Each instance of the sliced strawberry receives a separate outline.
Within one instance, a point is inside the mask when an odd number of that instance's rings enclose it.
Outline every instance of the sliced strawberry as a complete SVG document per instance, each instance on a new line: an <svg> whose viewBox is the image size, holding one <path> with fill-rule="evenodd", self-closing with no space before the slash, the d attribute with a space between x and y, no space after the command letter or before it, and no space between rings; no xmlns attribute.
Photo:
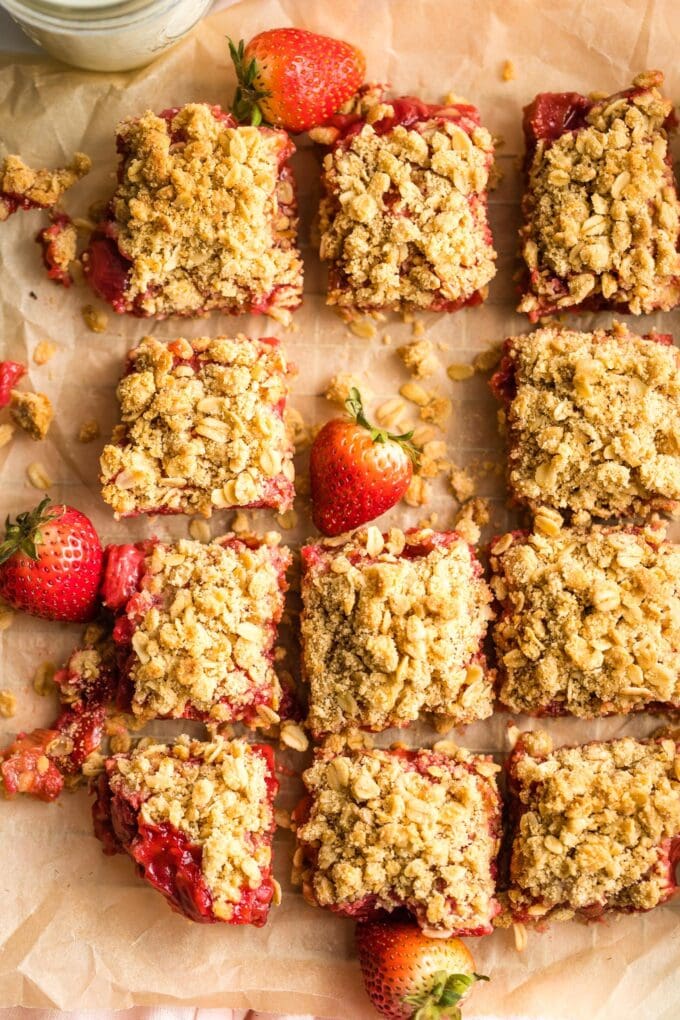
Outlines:
<svg viewBox="0 0 680 1020"><path fill-rule="evenodd" d="M365 71L365 58L359 49L346 42L296 28L280 28L259 33L244 47L242 39L237 46L229 39L230 53L236 69L238 84L232 108L237 120L257 125L263 121L295 133L305 131L324 122L352 96L362 83Z"/></svg>
<svg viewBox="0 0 680 1020"><path fill-rule="evenodd" d="M379 516L397 503L407 490L413 473L413 462L417 459L418 451L411 441L412 433L394 435L370 425L364 415L360 394L353 388L346 404L351 417L347 419L334 419L326 423L315 438L310 455L311 494L314 524L326 535L334 536L359 526Z"/></svg>
<svg viewBox="0 0 680 1020"><path fill-rule="evenodd" d="M489 979L475 973L473 957L467 947L458 939L439 940L427 938L414 923L389 921L371 921L357 924L356 941L361 969L367 993L378 1013L389 1020L461 1020L460 1004L476 981Z"/></svg>
<svg viewBox="0 0 680 1020"><path fill-rule="evenodd" d="M26 366L20 363L9 361L0 362L0 409L9 405L11 398L11 391L15 387L17 382L26 374Z"/></svg>
<svg viewBox="0 0 680 1020"><path fill-rule="evenodd" d="M50 505L50 498L46 497L34 510L19 514L14 524L7 518L5 539L0 545L0 595L15 608L46 619L76 622L85 622L93 618L98 607L98 595L103 563L103 552L97 533L88 518L75 508L64 505Z"/></svg>
<svg viewBox="0 0 680 1020"><path fill-rule="evenodd" d="M118 611L124 607L133 594L137 592L144 567L145 558L152 547L152 541L133 544L111 545L106 548L101 593L104 605L111 610Z"/></svg>

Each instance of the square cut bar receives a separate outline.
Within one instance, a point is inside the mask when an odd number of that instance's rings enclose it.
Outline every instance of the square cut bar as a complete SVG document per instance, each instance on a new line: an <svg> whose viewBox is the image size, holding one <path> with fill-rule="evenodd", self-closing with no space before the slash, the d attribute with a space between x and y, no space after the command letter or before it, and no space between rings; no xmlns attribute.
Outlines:
<svg viewBox="0 0 680 1020"><path fill-rule="evenodd" d="M160 318L172 315L195 316L214 310L235 314L254 311L285 319L301 302L302 264L296 244L297 216L294 176L288 161L295 147L285 132L267 127L239 126L232 116L214 105L192 104L155 114L149 110L140 117L124 119L117 128L118 186L84 256L84 270L93 289L118 312Z"/></svg>
<svg viewBox="0 0 680 1020"><path fill-rule="evenodd" d="M137 865L138 874L166 898L172 909L195 922L264 925L276 890L271 867L271 844L275 826L272 806L278 787L272 748L239 740L227 741L219 737L209 744L180 735L173 745L153 744L107 759L105 773L99 777L93 812L95 832L109 855L126 851Z"/></svg>
<svg viewBox="0 0 680 1020"><path fill-rule="evenodd" d="M331 119L338 127L318 129L334 139L323 163L322 179L323 195L320 206L321 258L329 263L328 303L344 308L371 311L377 309L451 311L483 301L486 286L494 276L496 255L487 218L487 190L493 158L492 136L480 125L478 109L468 104L429 105L411 96L367 105L360 101L356 112Z"/></svg>
<svg viewBox="0 0 680 1020"><path fill-rule="evenodd" d="M240 721L265 728L278 720L281 689L273 667L273 651L287 587L285 573L291 559L288 549L256 539L227 535L208 544L187 540L169 544L153 541L107 548L102 594L105 605L116 614L114 638L118 646L122 677L129 683L131 710L140 718L185 718L209 721Z"/></svg>
<svg viewBox="0 0 680 1020"><path fill-rule="evenodd" d="M679 204L667 134L675 127L673 104L659 93L664 75L654 71L637 75L630 89L597 101L575 93L541 94L524 111L527 181L522 206L525 223L520 232L522 256L525 264L524 291L519 308L533 321L552 313L606 308L638 314L671 309L680 303Z"/></svg>
<svg viewBox="0 0 680 1020"><path fill-rule="evenodd" d="M543 715L571 714L585 718L633 711L680 708L680 547L666 540L664 529L623 527L559 528L556 517L544 512L537 517L537 527L552 531L516 532L499 537L490 546L491 586L503 609L493 631L498 660L500 701L512 711Z"/></svg>
<svg viewBox="0 0 680 1020"><path fill-rule="evenodd" d="M513 920L520 922L569 919L575 915L592 921L608 911L633 912L649 910L669 899L676 892L675 867L680 846L680 759L674 739L637 740L629 737L554 750L548 733L537 732L522 734L508 762L513 825L508 900Z"/></svg>
<svg viewBox="0 0 680 1020"><path fill-rule="evenodd" d="M426 933L439 937L488 934L499 907L494 895L501 812L496 777L499 767L488 757L476 756L445 741L446 750L348 750L336 753L327 748L317 751L313 765L303 775L308 794L295 811L298 847L295 862L300 869L304 896L310 903L356 919L369 919L380 912L407 909Z"/></svg>
<svg viewBox="0 0 680 1020"><path fill-rule="evenodd" d="M457 533L393 529L384 536L374 527L357 534L346 545L320 544L303 547L302 614L301 618L303 673L309 685L309 724L314 734L337 733L354 726L375 730L407 725L423 716L431 718L439 730L490 716L492 711L493 674L487 671L481 648L491 615L490 604L492 598L473 550Z"/></svg>
<svg viewBox="0 0 680 1020"><path fill-rule="evenodd" d="M586 333L553 326L537 329L533 334L506 339L501 367L491 380L492 391L504 405L508 448L508 485L515 502L537 509L541 505L574 512L580 510L601 518L634 513L646 516L657 510L675 512L680 498L680 356L668 334L634 335L619 323L611 329Z"/></svg>
<svg viewBox="0 0 680 1020"><path fill-rule="evenodd" d="M128 356L126 371L117 388L122 420L101 456L102 497L114 510L117 517L153 513L199 513L209 518L215 509L269 507L282 512L292 507L294 496L293 446L284 426L288 367L279 341L269 338L254 340L241 336L176 340L168 345L148 336Z"/></svg>

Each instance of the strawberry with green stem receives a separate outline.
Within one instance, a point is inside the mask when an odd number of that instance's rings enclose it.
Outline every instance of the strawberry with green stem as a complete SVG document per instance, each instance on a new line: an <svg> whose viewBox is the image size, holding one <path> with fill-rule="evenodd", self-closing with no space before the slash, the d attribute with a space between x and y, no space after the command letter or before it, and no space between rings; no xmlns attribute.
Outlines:
<svg viewBox="0 0 680 1020"><path fill-rule="evenodd" d="M329 420L319 431L311 448L310 471L312 514L316 527L327 536L334 536L357 527L379 516L397 503L407 490L413 474L413 465L417 462L419 451L412 441L412 432L396 435L371 425L366 419L359 390L352 388L346 402L349 418Z"/></svg>
<svg viewBox="0 0 680 1020"><path fill-rule="evenodd" d="M356 941L361 969L367 993L378 1013L388 1020L461 1020L460 1006L475 983L489 979L475 972L473 958L467 946L458 939L429 939L412 923L377 920L357 924Z"/></svg>
<svg viewBox="0 0 680 1020"><path fill-rule="evenodd" d="M99 605L99 590L103 566L103 550L98 536L90 520L75 508L65 505L52 505L46 496L36 508L18 515L14 523L7 517L5 539L0 545L0 596L15 608L46 619L83 623L93 618Z"/></svg>
<svg viewBox="0 0 680 1020"><path fill-rule="evenodd" d="M255 125L265 122L293 133L306 131L325 122L355 93L364 80L365 59L360 50L348 43L298 28L280 28L259 33L245 47L242 39L237 45L229 38L229 50L236 70L237 88L231 110L238 121Z"/></svg>

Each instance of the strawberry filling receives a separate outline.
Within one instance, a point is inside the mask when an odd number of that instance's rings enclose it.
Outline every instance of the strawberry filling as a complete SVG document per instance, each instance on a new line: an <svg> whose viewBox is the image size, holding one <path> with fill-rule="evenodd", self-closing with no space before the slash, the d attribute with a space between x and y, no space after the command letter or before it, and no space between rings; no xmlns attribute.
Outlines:
<svg viewBox="0 0 680 1020"><path fill-rule="evenodd" d="M129 313L141 317L148 317L149 313L143 308L145 299L159 292L160 285L152 285L143 293L131 300L128 294L128 288L132 262L119 242L119 231L112 204L110 203L105 215L93 233L83 261L84 274L95 293L119 314ZM287 162L296 149L291 141L280 150L277 181L290 183L294 196L292 205L279 201L279 213L290 218L295 217L295 183L292 169ZM247 309L227 303L220 309L226 313L239 314L246 311L256 314L267 314L277 303L277 297L282 288L277 284L268 295L257 297L253 293L251 306ZM126 162L132 157L122 137L118 136L116 142L119 158L118 179L122 181ZM236 128L239 124L230 113L224 111L216 104L209 108L215 118L229 128ZM181 146L188 142L184 131L173 131L171 135L171 146ZM158 116L171 123L181 108L176 107L163 110ZM195 316L203 313L200 309L186 313L176 312L173 314ZM262 126L260 130L266 133L273 133L274 129ZM261 504L253 504L254 509Z"/></svg>
<svg viewBox="0 0 680 1020"><path fill-rule="evenodd" d="M52 224L37 233L36 240L41 245L43 262L47 270L48 278L62 285L68 289L74 282L61 249L61 240L64 233L72 224L70 217L64 214L52 214Z"/></svg>
<svg viewBox="0 0 680 1020"><path fill-rule="evenodd" d="M9 405L11 398L11 392L18 382L27 372L26 366L21 363L10 361L0 362L0 409Z"/></svg>
<svg viewBox="0 0 680 1020"><path fill-rule="evenodd" d="M31 795L46 802L54 801L59 795L64 785L64 775L46 752L46 748L60 735L57 729L42 729L26 733L20 733L12 744L0 753L0 773L6 795L11 798L18 793Z"/></svg>

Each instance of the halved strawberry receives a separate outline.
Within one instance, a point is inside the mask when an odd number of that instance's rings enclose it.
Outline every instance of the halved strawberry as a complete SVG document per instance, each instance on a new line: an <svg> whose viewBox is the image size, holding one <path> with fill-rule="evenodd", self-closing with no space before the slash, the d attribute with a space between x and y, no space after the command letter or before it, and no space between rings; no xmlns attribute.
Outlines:
<svg viewBox="0 0 680 1020"><path fill-rule="evenodd" d="M75 508L64 505L51 505L48 496L33 510L19 514L14 524L7 517L5 539L0 545L0 595L12 606L33 615L53 620L84 622L92 619L98 607L98 591L102 575L103 551L98 535L89 519Z"/></svg>
<svg viewBox="0 0 680 1020"><path fill-rule="evenodd" d="M412 433L394 435L370 425L365 417L359 391L353 388L346 403L351 418L330 420L320 429L311 448L310 467L312 514L316 527L326 535L333 536L352 529L379 516L398 502L407 490L413 473L413 462L417 460L418 451L411 441Z"/></svg>
<svg viewBox="0 0 680 1020"><path fill-rule="evenodd" d="M356 930L356 941L361 968L367 993L377 1011L388 1020L461 1020L460 1005L476 981L489 979L475 973L473 957L466 945L458 939L429 939L414 923L383 921L358 923Z"/></svg>
<svg viewBox="0 0 680 1020"><path fill-rule="evenodd" d="M236 45L229 39L230 53L236 69L238 85L231 109L237 120L257 125L264 121L293 133L303 132L321 124L336 112L356 91L362 83L365 72L365 58L359 49L348 43L299 28L280 28L259 33L245 47L242 40Z"/></svg>

